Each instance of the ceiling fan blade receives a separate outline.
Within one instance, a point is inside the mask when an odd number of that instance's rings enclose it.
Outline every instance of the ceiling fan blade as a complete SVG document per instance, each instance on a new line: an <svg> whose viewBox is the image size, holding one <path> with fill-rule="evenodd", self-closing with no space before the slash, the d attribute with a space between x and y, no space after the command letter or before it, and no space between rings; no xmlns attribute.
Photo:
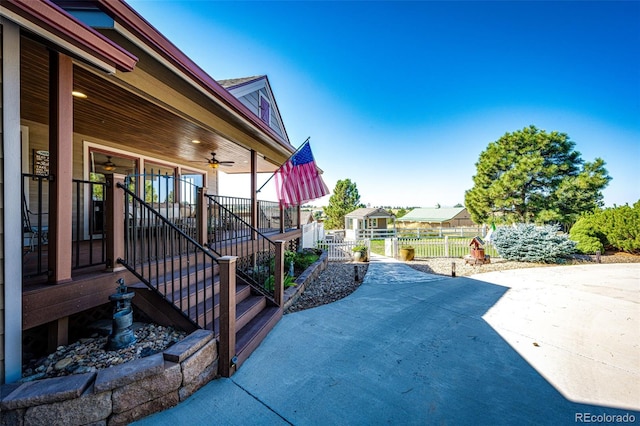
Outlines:
<svg viewBox="0 0 640 426"><path fill-rule="evenodd" d="M231 167L234 162L232 161L223 161L218 163L219 165L227 167Z"/></svg>

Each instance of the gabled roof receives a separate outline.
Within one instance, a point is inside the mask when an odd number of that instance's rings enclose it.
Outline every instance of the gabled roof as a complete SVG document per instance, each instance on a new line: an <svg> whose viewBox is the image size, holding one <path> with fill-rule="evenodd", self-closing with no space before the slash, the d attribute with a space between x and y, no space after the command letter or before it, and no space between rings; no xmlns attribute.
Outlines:
<svg viewBox="0 0 640 426"><path fill-rule="evenodd" d="M449 221L466 209L465 207L453 207L449 208L416 208L411 211L397 220L407 222L434 222L436 223Z"/></svg>
<svg viewBox="0 0 640 426"><path fill-rule="evenodd" d="M237 78L217 80L218 83L223 87L228 90L230 90L243 85L253 82L266 77L266 75L259 75L261 76L256 76Z"/></svg>
<svg viewBox="0 0 640 426"><path fill-rule="evenodd" d="M219 80L217 82L231 94L236 98L240 100L244 96L261 90L266 94L283 135L283 138L289 143L289 139L276 100L269 81L267 75L254 76ZM255 112L258 117L259 113Z"/></svg>
<svg viewBox="0 0 640 426"><path fill-rule="evenodd" d="M360 219L371 218L387 218L394 217L394 215L384 209L380 208L359 208L345 215L345 217L356 218Z"/></svg>

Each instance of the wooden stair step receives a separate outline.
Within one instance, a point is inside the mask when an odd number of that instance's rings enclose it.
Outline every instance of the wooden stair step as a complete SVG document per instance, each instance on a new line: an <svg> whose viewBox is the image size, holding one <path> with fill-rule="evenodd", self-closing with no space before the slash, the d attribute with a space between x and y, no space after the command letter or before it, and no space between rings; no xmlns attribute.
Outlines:
<svg viewBox="0 0 640 426"><path fill-rule="evenodd" d="M202 327L210 330L214 329L218 333L218 320L220 311L219 300L219 293L215 293L213 300L213 307L211 303L211 298L209 298L205 301L201 302L196 306L192 306L190 310L187 314L199 324L206 324ZM251 289L248 285L238 284L236 287L236 319L240 315L245 314L246 308L238 309L238 305L241 303L246 303L245 300L251 296ZM213 319L215 328L212 328L211 323L212 318ZM198 312L198 316L196 318L196 311ZM213 310L213 316L210 315ZM247 307L251 307L250 303ZM204 308L206 305L206 311Z"/></svg>
<svg viewBox="0 0 640 426"><path fill-rule="evenodd" d="M282 309L276 306L267 306L242 328L236 332L236 346L237 366L239 367L259 345L282 317L283 314Z"/></svg>
<svg viewBox="0 0 640 426"><path fill-rule="evenodd" d="M178 304L181 300L183 305L189 306L194 304L198 301L202 301L206 297L208 298L219 293L219 277L209 279L205 282L202 281L190 283L188 287L183 289L177 288L172 292L165 295L168 300Z"/></svg>
<svg viewBox="0 0 640 426"><path fill-rule="evenodd" d="M236 331L240 330L262 311L266 306L266 300L264 296L252 295L237 303L236 304Z"/></svg>

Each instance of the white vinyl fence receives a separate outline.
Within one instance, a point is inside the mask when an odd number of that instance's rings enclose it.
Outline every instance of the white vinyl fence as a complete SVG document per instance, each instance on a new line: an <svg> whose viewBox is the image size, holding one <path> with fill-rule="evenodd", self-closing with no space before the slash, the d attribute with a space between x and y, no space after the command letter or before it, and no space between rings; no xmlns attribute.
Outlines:
<svg viewBox="0 0 640 426"><path fill-rule="evenodd" d="M447 258L459 258L469 254L471 238L456 238L445 236L441 238L437 237L416 239L417 238L393 238L385 239L385 256L398 258L399 249L406 246L410 246L414 248L416 258L442 257ZM485 241L484 247L485 253L493 257L498 257L495 247L488 242Z"/></svg>
<svg viewBox="0 0 640 426"><path fill-rule="evenodd" d="M302 248L312 248L316 247L317 242L324 240L325 238L324 224L316 222L312 222L302 226Z"/></svg>
<svg viewBox="0 0 640 426"><path fill-rule="evenodd" d="M479 226L442 227L418 228L410 228L398 227L396 230L396 236L399 238L421 238L437 236L440 237L449 236L470 237L479 236L484 237L488 230L486 225L481 225Z"/></svg>
<svg viewBox="0 0 640 426"><path fill-rule="evenodd" d="M327 240L323 241L319 241L316 247L328 252L328 261L351 261L353 257L353 248L357 246L365 245L369 252L370 246L369 240L357 241L334 241Z"/></svg>

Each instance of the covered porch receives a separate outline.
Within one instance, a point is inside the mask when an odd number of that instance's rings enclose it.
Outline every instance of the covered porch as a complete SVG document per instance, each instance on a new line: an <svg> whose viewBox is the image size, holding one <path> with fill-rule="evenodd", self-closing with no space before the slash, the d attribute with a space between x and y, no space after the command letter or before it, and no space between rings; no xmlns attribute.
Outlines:
<svg viewBox="0 0 640 426"><path fill-rule="evenodd" d="M14 44L5 43L4 56L15 58L20 67L13 80L4 78L4 90L14 87L19 94L2 108L19 110L19 161L5 163L5 175L15 176L15 186L20 188L10 205L21 206L22 232L16 236L5 235L5 244L13 252L21 251L21 278L14 285L22 295L4 303L21 305L22 330L47 327L49 349L66 342L69 337L69 323L74 314L103 305L114 291L116 279L123 277L129 283L135 282L135 276L118 266L117 260L126 242L122 232L127 214L123 194L117 192L116 183L130 177L128 188L171 220L179 221L183 230L205 246L215 242L219 247L257 238L255 232L231 227L216 210L205 208L205 196L214 198L229 211L243 218L248 225L273 239L292 241L300 237L298 209L281 210L278 203L256 199L257 174L272 172L295 151L285 138L276 133L140 18L119 3L105 4L127 19L127 30L115 24L100 30L105 40L127 55L129 66L101 66L26 29L17 29ZM251 198L226 197L218 193L218 163L211 162L212 154L227 166L225 172L251 175ZM9 369L15 371L15 348L6 348L11 352ZM207 211L198 217L194 213L197 208Z"/></svg>

